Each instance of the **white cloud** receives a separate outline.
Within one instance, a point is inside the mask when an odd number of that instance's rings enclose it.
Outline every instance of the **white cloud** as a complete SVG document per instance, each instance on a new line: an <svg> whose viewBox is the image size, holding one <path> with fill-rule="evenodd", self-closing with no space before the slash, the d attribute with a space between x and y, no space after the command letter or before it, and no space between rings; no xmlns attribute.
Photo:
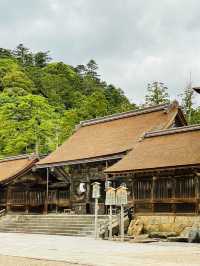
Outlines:
<svg viewBox="0 0 200 266"><path fill-rule="evenodd" d="M194 85L200 85L200 55L199 51L200 35L200 23L199 16L200 2L196 0L139 0L100 0L76 0L72 1L56 0L13 1L9 0L0 0L0 47L13 48L20 42L34 50L50 50L53 58L73 65L85 63L93 57L99 64L103 79L122 88L133 101L141 102L144 97L147 83L156 80L164 81L168 87L173 98L181 92L189 77L189 72L192 71Z"/></svg>

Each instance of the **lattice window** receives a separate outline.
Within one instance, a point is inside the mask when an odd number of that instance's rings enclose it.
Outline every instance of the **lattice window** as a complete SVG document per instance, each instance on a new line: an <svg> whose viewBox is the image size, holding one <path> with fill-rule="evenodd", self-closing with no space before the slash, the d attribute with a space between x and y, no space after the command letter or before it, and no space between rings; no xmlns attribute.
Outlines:
<svg viewBox="0 0 200 266"><path fill-rule="evenodd" d="M151 197L152 181L153 180L137 180L134 185L134 193L135 199L150 199Z"/></svg>
<svg viewBox="0 0 200 266"><path fill-rule="evenodd" d="M155 181L154 198L159 200L163 199L167 199L172 197L172 189L173 185L172 180L168 179L159 179Z"/></svg>
<svg viewBox="0 0 200 266"><path fill-rule="evenodd" d="M185 177L183 178L178 178L176 181L175 197L178 198L194 198L195 196L195 178L193 177L189 177L185 178Z"/></svg>

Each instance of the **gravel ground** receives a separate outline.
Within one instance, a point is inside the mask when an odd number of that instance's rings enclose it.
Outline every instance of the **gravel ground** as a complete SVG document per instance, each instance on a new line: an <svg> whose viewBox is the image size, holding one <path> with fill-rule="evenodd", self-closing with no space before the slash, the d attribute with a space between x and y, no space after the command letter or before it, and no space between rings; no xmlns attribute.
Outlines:
<svg viewBox="0 0 200 266"><path fill-rule="evenodd" d="M75 237L65 236L26 234L0 233L0 265L7 266L11 265L18 266L25 265L29 266L36 265L56 265L65 265L72 266L79 265L84 266L88 265L93 266L200 266L200 244L176 243L165 242L149 243L148 244L120 242L116 241L96 240L84 237Z"/></svg>
<svg viewBox="0 0 200 266"><path fill-rule="evenodd" d="M46 260L34 259L18 257L6 256L0 255L0 265L3 266L14 266L12 265L19 266L83 266L80 264L73 264L65 262L51 261ZM84 266L86 266L85 264Z"/></svg>

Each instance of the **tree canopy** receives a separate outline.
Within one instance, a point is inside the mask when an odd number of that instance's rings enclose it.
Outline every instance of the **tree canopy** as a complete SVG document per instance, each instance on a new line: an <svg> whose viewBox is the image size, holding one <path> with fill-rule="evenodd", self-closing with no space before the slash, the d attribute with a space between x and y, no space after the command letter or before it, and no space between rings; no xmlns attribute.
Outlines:
<svg viewBox="0 0 200 266"><path fill-rule="evenodd" d="M150 106L152 105L156 105L165 103L169 103L170 100L169 99L168 88L161 82L156 82L158 81L151 83L148 84L146 97L145 98L145 104Z"/></svg>
<svg viewBox="0 0 200 266"><path fill-rule="evenodd" d="M1 121L0 134L0 157L25 153L35 152L45 154L53 150L61 144L65 139L71 135L76 125L82 120L94 118L135 109L142 107L130 102L124 94L123 90L102 80L99 72L98 65L93 58L84 65L71 66L62 62L53 62L48 51L38 51L34 53L22 44L20 44L13 50L0 48L0 117ZM169 96L167 87L162 83L158 81L148 84L145 100L145 106L160 104L169 102ZM184 88L182 96L182 106L189 123L200 123L200 108L194 107L192 92Z"/></svg>
<svg viewBox="0 0 200 266"><path fill-rule="evenodd" d="M76 124L85 119L93 118L136 108L136 105L130 103L130 102L121 89L102 81L98 71L98 64L92 59L85 65L79 65L75 67L61 62L52 62L48 51L44 52L40 51L33 53L21 43L13 50L0 48L0 118L2 122L2 126L0 129L0 156L15 155L21 153L28 153L32 152L47 153L53 150L64 141L67 137L71 135Z"/></svg>

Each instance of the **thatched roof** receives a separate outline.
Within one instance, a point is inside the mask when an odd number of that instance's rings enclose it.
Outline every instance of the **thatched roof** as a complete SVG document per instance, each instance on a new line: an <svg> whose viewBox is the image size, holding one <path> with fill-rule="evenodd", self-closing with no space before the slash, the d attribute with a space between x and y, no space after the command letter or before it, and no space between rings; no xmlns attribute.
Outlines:
<svg viewBox="0 0 200 266"><path fill-rule="evenodd" d="M137 143L132 151L120 161L106 170L107 173L130 171L137 171L153 169L159 169L169 167L175 167L196 165L200 165L200 125L196 126L189 126L164 130L153 132L146 133L145 138L141 141Z"/></svg>
<svg viewBox="0 0 200 266"><path fill-rule="evenodd" d="M109 116L97 119L94 119L82 122L75 133L62 145L48 156L37 163L37 167L46 167L56 165L77 163L85 160L119 154L131 150L135 144L147 131L168 128L174 121L178 113L183 125L185 121L181 112L176 103L171 105L161 105L123 113Z"/></svg>
<svg viewBox="0 0 200 266"><path fill-rule="evenodd" d="M22 155L18 156L15 156L6 158L2 160L0 160L0 183L6 182L12 179L20 176L24 174L31 169L37 160L34 156L26 155Z"/></svg>

